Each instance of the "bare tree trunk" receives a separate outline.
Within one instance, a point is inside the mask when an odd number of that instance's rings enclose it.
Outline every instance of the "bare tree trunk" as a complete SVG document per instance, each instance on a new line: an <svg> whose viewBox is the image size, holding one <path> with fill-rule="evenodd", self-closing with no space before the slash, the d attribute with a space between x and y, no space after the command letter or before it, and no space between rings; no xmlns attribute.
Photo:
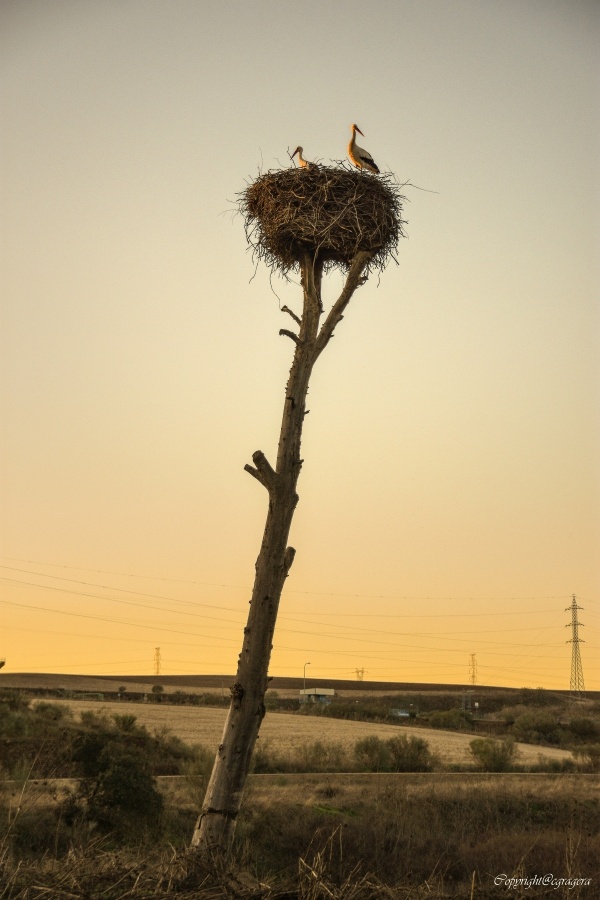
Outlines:
<svg viewBox="0 0 600 900"><path fill-rule="evenodd" d="M249 613L235 683L231 688L232 700L201 812L193 834L192 845L203 851L227 851L231 843L252 753L265 712L264 699L268 683L268 669L279 602L284 583L294 559L295 550L287 544L294 511L298 501L296 487L302 463L300 448L309 380L314 364L331 337L355 289L366 280L362 274L372 255L360 252L351 265L343 291L320 328L322 265L307 251L300 262L304 299L301 319L284 307L299 326L299 334L282 329L280 333L289 337L295 342L295 352L286 389L276 468L271 466L261 451L253 453L254 466L244 466L269 492L268 512L260 551L256 564L256 572Z"/></svg>

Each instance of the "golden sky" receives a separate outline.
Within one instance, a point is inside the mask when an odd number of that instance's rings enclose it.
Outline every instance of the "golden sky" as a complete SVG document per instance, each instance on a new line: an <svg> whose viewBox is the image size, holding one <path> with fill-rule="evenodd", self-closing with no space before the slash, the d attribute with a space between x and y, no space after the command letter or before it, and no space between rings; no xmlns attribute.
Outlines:
<svg viewBox="0 0 600 900"><path fill-rule="evenodd" d="M304 439L300 497L291 540L298 553L282 598L271 668L273 675L306 675L383 680L465 683L475 653L478 683L568 689L571 653L568 605L577 596L585 687L598 690L600 554L599 83L600 6L584 0L453 0L375 0L367 17L358 2L268 2L5 0L0 9L2 98L1 437L0 653L8 671L148 673L159 645L164 674L234 672L266 509L265 490L242 470L257 448L273 458L292 343L277 335L289 322L279 307L299 308L300 288L254 265L235 206L236 195L258 172L289 165L288 152L301 143L308 159L343 159L352 121L364 130L363 146L406 187L407 235L395 264L360 289L314 373ZM333 274L324 291L331 302L341 281Z"/></svg>

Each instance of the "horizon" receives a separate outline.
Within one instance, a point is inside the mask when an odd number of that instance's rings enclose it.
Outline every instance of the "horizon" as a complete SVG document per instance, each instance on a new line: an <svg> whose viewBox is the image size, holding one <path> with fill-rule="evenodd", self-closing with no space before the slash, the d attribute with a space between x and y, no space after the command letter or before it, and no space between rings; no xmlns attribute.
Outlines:
<svg viewBox="0 0 600 900"><path fill-rule="evenodd" d="M490 684L451 683L361 680L325 677L320 679L307 676L305 682L307 686L338 686L347 692L358 691L369 691L378 693L386 690L395 691L444 693L446 692L467 693L502 691L535 693L539 691L564 695L574 703L582 703L591 702L600 697L600 691L589 690L580 698L567 689L548 689L540 687L534 688L523 686L516 687ZM162 673L157 675L153 673L132 675L71 673L59 672L11 672L15 679L22 677L60 679L119 682L143 685L154 684L162 684L168 687L185 686L220 690L227 692L230 686L226 682L235 680L235 673L166 675ZM279 676L271 676L268 690L289 690L305 683L303 676ZM45 688L41 683L37 685L13 685L13 689L50 690L58 690L57 686Z"/></svg>

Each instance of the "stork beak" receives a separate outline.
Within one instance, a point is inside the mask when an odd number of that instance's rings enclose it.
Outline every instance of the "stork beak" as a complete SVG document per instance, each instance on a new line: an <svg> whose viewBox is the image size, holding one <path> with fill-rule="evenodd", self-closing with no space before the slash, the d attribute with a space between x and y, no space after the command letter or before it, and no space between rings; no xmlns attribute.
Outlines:
<svg viewBox="0 0 600 900"><path fill-rule="evenodd" d="M298 146L291 155L291 159L295 158L294 157L298 152L300 148L299 146Z"/></svg>
<svg viewBox="0 0 600 900"><path fill-rule="evenodd" d="M365 136L364 135L360 128L356 125L354 126L357 132L363 136Z"/></svg>

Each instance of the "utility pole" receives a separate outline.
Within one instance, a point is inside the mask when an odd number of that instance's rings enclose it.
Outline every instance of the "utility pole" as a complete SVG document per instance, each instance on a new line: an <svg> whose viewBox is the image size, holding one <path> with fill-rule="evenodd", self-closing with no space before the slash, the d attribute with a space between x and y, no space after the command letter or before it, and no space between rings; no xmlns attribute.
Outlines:
<svg viewBox="0 0 600 900"><path fill-rule="evenodd" d="M160 675L161 659L160 647L156 647L154 655L154 673L157 677Z"/></svg>
<svg viewBox="0 0 600 900"><path fill-rule="evenodd" d="M572 631L572 638L566 642L572 644L572 657L570 683L570 695L576 699L584 699L585 695L584 681L582 665L579 647L579 642L585 642L578 635L578 627L583 625L577 621L577 611L584 608L577 605L575 593L573 594L571 606L566 608L565 611L571 611L571 622L564 627L571 627Z"/></svg>

